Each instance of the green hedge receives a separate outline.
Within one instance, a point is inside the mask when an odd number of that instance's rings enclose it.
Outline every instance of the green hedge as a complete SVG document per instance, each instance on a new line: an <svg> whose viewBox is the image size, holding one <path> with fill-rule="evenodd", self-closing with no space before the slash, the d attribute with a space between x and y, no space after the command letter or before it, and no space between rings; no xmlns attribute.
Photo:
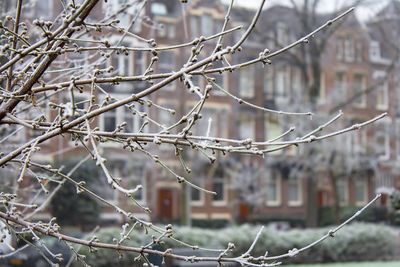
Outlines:
<svg viewBox="0 0 400 267"><path fill-rule="evenodd" d="M330 238L317 246L298 255L287 262L302 263L334 262L390 260L395 257L394 250L396 246L395 232L389 226L361 223L355 223L341 229L334 238ZM202 247L213 248L224 248L229 242L233 242L236 248L234 255L239 255L246 251L251 244L260 226L252 225L242 225L216 230L182 227L174 227L174 237L185 242ZM329 231L330 228L308 229L302 229L286 231L277 231L267 227L263 232L253 252L254 256L264 255L267 250L269 255L285 254L290 249L303 247L313 242ZM92 266L132 266L133 258L137 255L121 253L122 259L118 259L118 255L115 251L103 250L94 254L85 252L88 256L88 263ZM119 237L120 230L114 228L101 231L98 235L99 239L104 242L112 242L113 237ZM137 232L132 232L132 239L125 244L137 246L145 244L150 237ZM172 240L168 239L161 249L180 246ZM152 259L157 262L161 259Z"/></svg>
<svg viewBox="0 0 400 267"><path fill-rule="evenodd" d="M382 222L388 220L388 213L386 207L370 207L361 214L357 219L358 221L367 222ZM318 220L319 226L324 226L331 225L335 223L334 211L332 207L321 207L319 210ZM353 206L346 206L340 208L340 221L345 221L357 212L361 208Z"/></svg>

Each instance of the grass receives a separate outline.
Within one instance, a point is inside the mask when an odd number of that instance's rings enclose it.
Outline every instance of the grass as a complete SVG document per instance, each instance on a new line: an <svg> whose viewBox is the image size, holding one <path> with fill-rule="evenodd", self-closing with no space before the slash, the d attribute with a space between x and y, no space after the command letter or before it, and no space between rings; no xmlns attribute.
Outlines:
<svg viewBox="0 0 400 267"><path fill-rule="evenodd" d="M343 263L323 264L308 264L302 265L304 264L298 265L283 265L281 266L292 267L340 267L379 267L398 267L400 266L400 262L398 261L396 262L371 262L351 263Z"/></svg>

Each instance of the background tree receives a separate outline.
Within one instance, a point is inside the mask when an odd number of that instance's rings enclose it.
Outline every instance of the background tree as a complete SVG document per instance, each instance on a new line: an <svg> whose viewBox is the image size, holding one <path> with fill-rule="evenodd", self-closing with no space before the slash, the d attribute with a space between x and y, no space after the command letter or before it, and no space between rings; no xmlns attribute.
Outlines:
<svg viewBox="0 0 400 267"><path fill-rule="evenodd" d="M54 197L49 206L52 215L56 217L58 222L63 225L70 226L78 226L84 230L90 230L98 224L98 220L100 216L100 207L98 202L85 194L81 194L79 187L63 181L65 184L60 189ZM91 190L96 190L95 186L97 181L100 177L98 169L94 163L86 161L87 162L83 164L70 176L80 183L84 183L87 188ZM68 161L61 164L60 165L66 166L62 169L67 172L68 172L77 165L80 161Z"/></svg>

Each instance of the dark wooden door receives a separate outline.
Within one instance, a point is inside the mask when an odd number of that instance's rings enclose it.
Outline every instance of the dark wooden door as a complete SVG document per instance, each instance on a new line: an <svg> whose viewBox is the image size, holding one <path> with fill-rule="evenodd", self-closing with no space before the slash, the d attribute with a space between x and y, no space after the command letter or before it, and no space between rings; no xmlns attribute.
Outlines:
<svg viewBox="0 0 400 267"><path fill-rule="evenodd" d="M171 189L165 189L163 188L158 190L158 203L159 219L164 220L171 220L173 217L173 194Z"/></svg>

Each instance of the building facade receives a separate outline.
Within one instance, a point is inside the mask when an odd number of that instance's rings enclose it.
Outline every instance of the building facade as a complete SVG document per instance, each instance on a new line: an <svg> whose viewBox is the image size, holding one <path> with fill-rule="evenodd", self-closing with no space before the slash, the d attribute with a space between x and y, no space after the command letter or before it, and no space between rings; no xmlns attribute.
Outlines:
<svg viewBox="0 0 400 267"><path fill-rule="evenodd" d="M182 221L183 216L193 222L288 221L295 225L315 225L319 208L334 206L363 206L378 192L390 193L400 186L397 164L400 158L398 97L399 93L397 50L389 46L384 36L397 43L400 33L383 34L398 13L391 14L392 7L388 7L380 12L374 21L366 25L361 24L354 15L350 15L332 32L318 34L310 41L319 45L302 44L272 59L272 64L257 63L216 75L193 75L192 82L202 89L208 84L214 85L209 98L201 112L202 119L195 124L192 130L193 134L244 140L249 138L258 141L274 139L294 125L298 133L285 136L287 141L331 118L341 109L344 113L342 118L325 132L350 126L386 112L389 116L374 125L319 143L301 145L270 153L265 157L234 155L203 155L201 151L185 152L181 158L190 165L191 173L185 173L175 149L164 145L148 144L148 149L160 158L168 168L163 168L142 153L126 151L114 142L101 142L101 151L108 158L107 165L113 176L122 178L122 183L128 187L142 184L143 188L135 197L136 202L151 209L152 213L146 213L140 208L133 208L138 216L155 221ZM131 33L125 36L106 29L94 36L127 47L147 47L155 41L159 47L189 42L200 36L207 37L218 33L222 28L228 7L219 1L194 1L184 6L178 1L151 0L148 5L142 7L140 1L130 4L126 1L112 1L98 5L89 20L97 21L120 11L119 26L129 27ZM146 103L117 109L99 116L92 124L102 131L112 132L125 122L125 132L163 132L178 133L183 127L169 129L196 104L196 99L181 80L177 80L151 96ZM157 63L149 65L154 56L140 51L126 51L122 50L115 53L103 54L96 60L87 52L65 53L60 59L70 64L66 75L78 77L85 74L87 65L101 69L103 77L140 75L152 68L153 73L168 73L178 70L189 60L190 49L165 50L157 53ZM242 52L227 56L225 60L209 67L218 68L241 63L257 58L266 48L275 51L297 40L309 32L301 22L301 17L292 7L274 6L263 10L259 23L242 47ZM40 153L36 153L32 159L42 162L60 162L73 158L83 157L87 152L84 140L77 136L64 135L42 144ZM151 85L151 80L116 84L103 84L99 90L98 104L113 101L108 94L119 100L141 91ZM13 126L2 130L2 152L12 151L19 143L41 133ZM51 5L42 6L42 1L34 1L24 6L27 18L48 14L50 18L63 8L60 1L49 1ZM132 209L132 204L108 185L105 177L100 177L96 192L110 202ZM243 25L243 30L250 22L255 11L234 6L228 28ZM316 115L311 123L307 117L278 115L240 104L244 101L263 107L294 112L313 111ZM195 184L219 194L211 195L177 183L173 173L183 175ZM88 106L90 93L83 87L75 99L78 112L83 112ZM102 213L102 220L122 222L123 217L106 207ZM217 45L215 39L204 44L199 59L211 53ZM244 31L235 31L224 36L223 44L233 44ZM58 113L44 104L37 107L38 112L54 119ZM316 26L335 16L315 14ZM164 108L151 108L148 101ZM380 205L387 206L388 202L384 196ZM38 218L49 215L43 212ZM313 52L319 52L316 60ZM67 93L56 97L68 97ZM209 160L215 156L215 164ZM134 24L130 23L139 14ZM391 5L399 5L394 0Z"/></svg>

